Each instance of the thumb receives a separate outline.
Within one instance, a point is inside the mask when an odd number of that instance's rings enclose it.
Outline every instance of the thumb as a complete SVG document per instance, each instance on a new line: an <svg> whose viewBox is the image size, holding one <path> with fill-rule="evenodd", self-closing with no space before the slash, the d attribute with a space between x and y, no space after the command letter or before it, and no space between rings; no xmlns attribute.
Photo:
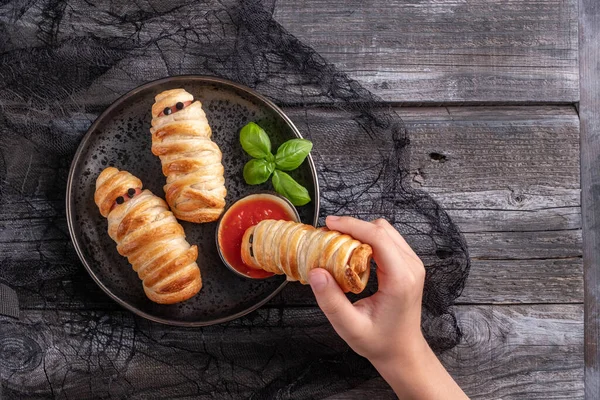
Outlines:
<svg viewBox="0 0 600 400"><path fill-rule="evenodd" d="M357 312L350 301L347 298L344 293L329 272L321 268L317 268L310 271L308 279L319 306L338 334L343 338L347 337L355 319Z"/></svg>

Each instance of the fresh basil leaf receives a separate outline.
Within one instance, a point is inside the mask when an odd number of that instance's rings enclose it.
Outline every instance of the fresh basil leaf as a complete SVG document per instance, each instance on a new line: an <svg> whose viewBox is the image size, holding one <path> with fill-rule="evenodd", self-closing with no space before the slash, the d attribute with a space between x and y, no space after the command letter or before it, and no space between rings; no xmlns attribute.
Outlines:
<svg viewBox="0 0 600 400"><path fill-rule="evenodd" d="M266 182L274 171L275 167L274 163L268 161L263 159L252 159L246 163L243 170L243 176L247 184L254 185L260 184Z"/></svg>
<svg viewBox="0 0 600 400"><path fill-rule="evenodd" d="M303 139L291 139L282 144L278 149L275 158L276 167L281 170L290 171L299 167L312 149L313 145L309 140Z"/></svg>
<svg viewBox="0 0 600 400"><path fill-rule="evenodd" d="M304 205L311 201L311 199L307 189L295 181L291 176L284 172L277 170L275 170L273 174L272 182L276 191L291 201L293 205L298 206Z"/></svg>
<svg viewBox="0 0 600 400"><path fill-rule="evenodd" d="M271 143L269 138L265 131L260 126L253 122L250 122L241 129L240 134L240 142L244 150L251 156L258 159L263 159L268 157L271 153Z"/></svg>

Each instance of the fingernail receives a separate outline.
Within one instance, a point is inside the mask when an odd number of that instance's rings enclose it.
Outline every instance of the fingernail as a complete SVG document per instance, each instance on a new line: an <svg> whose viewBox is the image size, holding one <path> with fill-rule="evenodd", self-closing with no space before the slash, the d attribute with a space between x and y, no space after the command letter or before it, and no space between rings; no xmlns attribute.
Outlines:
<svg viewBox="0 0 600 400"><path fill-rule="evenodd" d="M326 218L332 221L335 221L340 219L340 217L338 216L329 216Z"/></svg>
<svg viewBox="0 0 600 400"><path fill-rule="evenodd" d="M314 290L320 290L324 289L327 285L327 276L321 271L317 269L310 271L309 274L308 279L311 286Z"/></svg>

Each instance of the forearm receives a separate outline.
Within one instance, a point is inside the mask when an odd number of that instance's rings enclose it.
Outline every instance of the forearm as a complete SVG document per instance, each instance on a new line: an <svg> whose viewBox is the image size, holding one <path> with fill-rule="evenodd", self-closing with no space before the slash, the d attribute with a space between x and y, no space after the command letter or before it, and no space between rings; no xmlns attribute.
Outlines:
<svg viewBox="0 0 600 400"><path fill-rule="evenodd" d="M378 361L374 359L373 364L382 376L391 386L400 399L429 400L447 399L452 400L464 399L468 398L444 368L424 339L420 338L407 350L386 360Z"/></svg>

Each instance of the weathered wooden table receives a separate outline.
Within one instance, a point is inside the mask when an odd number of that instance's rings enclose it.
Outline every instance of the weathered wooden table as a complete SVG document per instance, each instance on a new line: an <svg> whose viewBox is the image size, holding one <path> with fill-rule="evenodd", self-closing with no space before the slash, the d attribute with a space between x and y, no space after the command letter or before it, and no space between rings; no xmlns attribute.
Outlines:
<svg viewBox="0 0 600 400"><path fill-rule="evenodd" d="M430 0L308 1L281 0L265 2L277 22L363 86L393 105L406 123L412 145L410 165L414 186L424 190L441 203L464 233L472 260L471 273L455 310L465 337L460 345L442 355L443 363L470 397L479 398L600 399L598 285L600 150L600 59L600 3L596 0ZM9 317L0 317L0 374L4 397L60 398L189 396L198 398L247 396L293 398L293 393L269 393L268 375L258 387L239 388L235 375L257 380L261 375L253 367L229 369L224 359L257 356L256 344L243 342L246 330L266 343L285 333L293 340L296 327L311 327L316 343L342 346L312 300L297 301L292 287L256 313L239 321L213 330L191 330L162 327L131 316L103 295L80 266L63 262L72 256L63 210L66 160L58 179L39 176L19 182L24 197L0 210L0 277L17 288L21 302L21 320L28 323L27 339ZM350 378L333 399L393 398L393 392L380 377L354 383ZM195 363L178 363L177 355L165 356L162 347L195 354ZM205 372L215 379L213 392L193 381ZM40 200L35 194L56 184L56 197ZM276 356L264 360L263 371L272 371L272 363L287 363ZM56 353L64 361L47 366L44 362L47 354ZM15 5L10 14L0 12L0 22L19 17ZM37 293L29 292L33 277L44 280ZM20 148L24 165L35 149ZM4 179L10 182L13 165L4 164ZM69 334L90 339L73 346ZM123 355L111 345L113 340L123 341ZM236 331L235 346L222 337ZM216 383L220 375L231 381L225 386ZM92 307L81 299L87 295L95 299ZM60 17L54 25L40 28L60 30ZM321 398L318 384L310 396ZM148 382L140 388L135 379ZM2 148L5 160L10 147ZM134 375L143 364L143 375ZM0 68L0 76L12 73ZM41 365L32 372L26 366ZM40 1L39 10L49 10ZM361 375L351 370L347 376Z"/></svg>

